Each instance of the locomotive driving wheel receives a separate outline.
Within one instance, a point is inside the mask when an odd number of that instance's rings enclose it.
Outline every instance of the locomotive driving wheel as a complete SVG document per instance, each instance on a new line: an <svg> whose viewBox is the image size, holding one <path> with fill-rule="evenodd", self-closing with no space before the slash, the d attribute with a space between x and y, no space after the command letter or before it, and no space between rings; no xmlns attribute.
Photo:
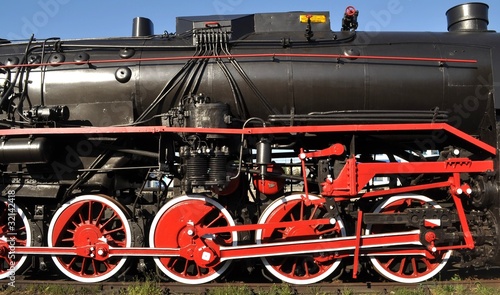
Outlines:
<svg viewBox="0 0 500 295"><path fill-rule="evenodd" d="M212 228L227 226L234 226L235 223L228 211L221 204L210 198L199 195L185 195L173 199L161 208L154 219L150 230L149 245L153 248L187 248L194 247L197 240L204 239L204 243L209 244L213 243L223 246L235 246L237 242L237 232L227 232L196 237L196 228ZM222 275L229 266L231 261L226 261L209 265L201 265L197 259L188 255L178 257L155 257L154 259L157 265L167 276L176 281L187 284L202 284L213 280ZM216 253L211 253L209 257L216 257ZM209 259L203 256L203 260Z"/></svg>
<svg viewBox="0 0 500 295"><path fill-rule="evenodd" d="M324 207L313 204L307 206L303 198L303 194L293 194L276 200L267 207L259 219L259 224L286 222L293 221L297 221L297 226L276 228L272 230L258 230L256 233L256 244L331 238L345 236L346 234L343 223L340 219L331 224L321 225L313 225L299 226L300 220L308 220L328 218L328 214ZM342 260L333 257L333 253L323 252L319 248L317 253L307 253L299 255L287 255L271 257L263 257L262 260L267 270L276 277L285 282L293 284L309 284L321 281L327 278L337 269ZM320 196L309 195L309 200L315 200L320 199Z"/></svg>
<svg viewBox="0 0 500 295"><path fill-rule="evenodd" d="M416 283L421 282L433 277L443 269L447 263L452 251L450 250L432 254L436 258L430 259L424 256L399 255L377 256L371 256L370 259L373 266L378 273L384 277L391 280L403 283ZM382 202L374 211L374 213L392 214L402 212L408 208L417 208L428 207L441 208L438 204L430 198L421 195L407 194L392 197ZM406 231L411 229L404 225L398 224L389 225L378 225L368 226L365 232L366 235Z"/></svg>
<svg viewBox="0 0 500 295"><path fill-rule="evenodd" d="M48 235L48 247L77 247L78 256L65 255L57 256L53 254L52 258L56 266L68 277L78 281L90 283L103 281L115 275L126 262L127 257L107 257L109 248L131 247L131 230L125 213L115 201L108 197L100 195L82 195L71 200L62 205L55 213L50 223Z"/></svg>
<svg viewBox="0 0 500 295"><path fill-rule="evenodd" d="M31 244L31 230L29 221L21 208L4 198L0 197L0 279L8 278L21 268L27 257L27 255L23 255L15 254L15 248L19 246L29 247Z"/></svg>

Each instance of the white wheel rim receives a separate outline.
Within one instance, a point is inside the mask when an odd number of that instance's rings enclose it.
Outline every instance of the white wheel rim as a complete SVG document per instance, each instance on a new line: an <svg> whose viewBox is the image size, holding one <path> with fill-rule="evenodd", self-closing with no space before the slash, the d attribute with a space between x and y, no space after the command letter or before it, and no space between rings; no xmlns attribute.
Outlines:
<svg viewBox="0 0 500 295"><path fill-rule="evenodd" d="M31 245L31 227L29 222L23 210L20 208L15 204L14 203L14 207L17 213L21 218L25 227L26 235L26 246L24 247L30 247ZM15 267L14 268L14 272L17 272L21 267L24 263L27 258L27 255L23 255L18 261ZM11 273L9 269L5 273L1 274L0 275L0 279L9 278ZM4 202L6 206L6 210L8 210L8 206L9 202L8 200L2 197L0 197L0 202ZM1 238L5 238L8 240L9 237L0 237ZM16 256L18 255L20 254L16 254Z"/></svg>
<svg viewBox="0 0 500 295"><path fill-rule="evenodd" d="M302 279L295 279L284 275L273 267L266 258L267 257L262 257L261 259L264 265L269 272L277 278L285 282L298 285L302 285L315 283L325 279L333 273L337 269L341 262L341 259L337 259L330 267L328 270L314 278ZM274 201L266 208L259 219L258 224L265 224L271 213L277 208L281 205L288 202L302 199L303 194L295 194L280 198ZM256 244L262 244L262 229L256 231ZM346 237L346 232L342 220L338 219L337 222L341 230L341 235ZM320 197L313 195L309 195L310 200L315 200L320 199Z"/></svg>
<svg viewBox="0 0 500 295"><path fill-rule="evenodd" d="M235 223L228 211L221 204L210 198L200 195L184 195L175 198L165 204L157 213L152 223L149 235L149 244L151 248L156 248L154 239L158 224L163 214L169 209L175 205L184 201L191 200L199 200L210 204L216 207L224 216L228 222L229 226L235 226ZM176 281L187 284L201 284L209 282L215 279L224 273L231 264L231 260L225 261L221 263L222 265L216 272L209 276L198 279L190 279L179 276L164 266L159 257L155 257L154 260L156 264L167 276ZM237 232L232 232L232 245L237 246Z"/></svg>
<svg viewBox="0 0 500 295"><path fill-rule="evenodd" d="M403 278L394 274L381 265L376 257L372 256L370 260L373 266L377 272L386 278L397 282L406 283L416 283L421 282L427 280L431 278L437 274L444 268L448 261L453 251L451 250L445 253L440 264L432 271L422 276L414 278ZM413 199L421 201L427 203L435 208L441 208L441 206L431 199L427 197L422 195L410 194L404 194L391 197L379 204L373 213L378 213L388 205L394 202L404 199ZM371 225L365 231L365 235L369 235L371 231Z"/></svg>
<svg viewBox="0 0 500 295"><path fill-rule="evenodd" d="M131 247L131 229L126 216L122 210L112 201L100 196L94 195L82 195L70 200L61 206L56 212L50 223L48 234L48 243L49 247L54 247L54 243L52 239L53 231L55 224L60 216L66 208L75 203L82 201L88 201L90 200L103 203L114 210L122 221L124 227L127 234L126 241L126 247ZM70 278L74 280L86 283L93 283L103 281L108 279L115 275L123 266L126 263L127 257L122 258L116 266L110 271L103 275L92 277L84 277L78 276L72 273L65 268L58 259L58 256L52 254L52 259L60 271Z"/></svg>

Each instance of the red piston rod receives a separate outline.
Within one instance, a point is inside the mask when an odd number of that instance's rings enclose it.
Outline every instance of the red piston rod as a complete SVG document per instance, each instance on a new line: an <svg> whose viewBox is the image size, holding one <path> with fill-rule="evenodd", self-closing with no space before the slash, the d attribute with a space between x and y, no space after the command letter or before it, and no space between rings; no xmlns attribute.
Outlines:
<svg viewBox="0 0 500 295"><path fill-rule="evenodd" d="M240 258L245 258L288 255L293 255L322 252L338 252L337 255L350 256L356 245L356 236L350 236L348 237L284 242L280 243L257 244L240 246L217 246L221 261ZM393 255L392 251L387 251L391 247L413 245L420 248L406 250L414 255L433 256L430 252L421 245L420 240L420 230L412 230L414 231L403 232L376 234L361 236L361 249L362 254L369 254L376 253L380 255L386 254ZM135 256L174 257L181 256L182 248L151 248L141 247L119 248L108 247L105 258L113 256ZM15 247L16 254L29 255L66 255L87 256L88 250L94 251L92 245L81 247ZM467 247L464 245L459 247Z"/></svg>

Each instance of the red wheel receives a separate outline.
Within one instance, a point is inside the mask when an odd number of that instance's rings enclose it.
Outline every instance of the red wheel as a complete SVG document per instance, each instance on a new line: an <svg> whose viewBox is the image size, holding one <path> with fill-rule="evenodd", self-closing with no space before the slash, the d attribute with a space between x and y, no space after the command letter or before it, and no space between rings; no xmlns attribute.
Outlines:
<svg viewBox="0 0 500 295"><path fill-rule="evenodd" d="M430 259L423 256L396 255L380 256L371 256L370 260L376 271L386 278L395 281L403 283L416 283L424 281L431 278L442 270L447 263L452 251L450 250L438 254L435 259ZM407 208L419 208L427 206L431 206L435 208L441 208L438 204L429 198L421 195L404 194L404 195L395 196L388 199L381 203L374 211L374 213L392 214L404 211ZM396 232L411 230L404 225L377 225L366 228L366 235Z"/></svg>
<svg viewBox="0 0 500 295"><path fill-rule="evenodd" d="M19 246L29 247L31 244L31 231L30 224L22 209L15 204L8 201L7 199L0 197L0 279L8 278L16 272L24 263L27 257L26 255L15 254L15 248Z"/></svg>
<svg viewBox="0 0 500 295"><path fill-rule="evenodd" d="M82 282L99 282L110 278L118 272L126 262L126 257L106 257L108 247L131 247L131 230L124 212L111 198L99 195L83 195L69 201L56 211L49 226L48 241L49 247L78 247L85 250L80 252L78 256L63 255L59 256L52 256L54 263L64 274L73 279Z"/></svg>
<svg viewBox="0 0 500 295"><path fill-rule="evenodd" d="M293 284L309 284L321 281L330 276L338 267L342 260L333 258L332 253L325 253L318 249L318 253L298 255L289 255L261 258L268 271L281 280ZM302 194L294 194L276 200L267 207L260 218L259 224L279 222L307 220L329 218L325 209L317 205L306 206L302 198ZM346 235L344 226L342 220L337 220L334 224L310 226L304 226L284 227L273 230L258 230L256 233L256 244L279 242L294 241L339 237ZM321 198L317 196L309 195L310 200L315 200Z"/></svg>
<svg viewBox="0 0 500 295"><path fill-rule="evenodd" d="M196 227L210 227L233 226L235 225L234 221L227 210L213 199L202 196L188 195L190 196L181 196L173 199L160 209L153 221L150 232L149 239L150 248L182 248L193 244L193 239L189 231ZM213 280L221 275L228 267L231 261L225 261L212 267L201 266L196 263L195 259L189 259L182 257L156 257L154 259L159 268L168 276L172 279L179 282L189 284L202 284ZM237 232L228 232L209 236L204 238L210 239L218 245L229 246L237 244Z"/></svg>

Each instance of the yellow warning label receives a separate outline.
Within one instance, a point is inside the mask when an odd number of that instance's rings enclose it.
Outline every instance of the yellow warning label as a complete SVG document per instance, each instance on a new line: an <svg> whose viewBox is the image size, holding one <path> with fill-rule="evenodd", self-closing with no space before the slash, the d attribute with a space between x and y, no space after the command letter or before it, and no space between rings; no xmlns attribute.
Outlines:
<svg viewBox="0 0 500 295"><path fill-rule="evenodd" d="M326 15L312 15L309 14L305 15L300 15L300 22L303 23L307 23L309 18L310 18L311 23L325 23L326 21Z"/></svg>

